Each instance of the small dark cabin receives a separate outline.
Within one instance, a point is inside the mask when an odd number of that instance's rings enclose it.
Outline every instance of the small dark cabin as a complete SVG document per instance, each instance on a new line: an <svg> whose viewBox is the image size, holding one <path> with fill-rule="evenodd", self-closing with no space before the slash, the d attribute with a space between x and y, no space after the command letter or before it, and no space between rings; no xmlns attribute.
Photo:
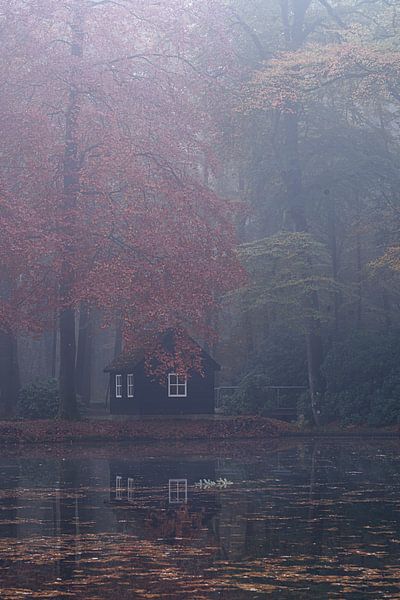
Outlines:
<svg viewBox="0 0 400 600"><path fill-rule="evenodd" d="M191 340L200 350L203 374L191 371L187 377L179 375L172 369L162 377L152 375L146 372L144 350L139 350L121 354L104 370L110 374L109 393L110 414L168 414L172 415L189 414L213 414L215 410L215 399L214 395L215 379L215 372L220 370L220 365L203 349L195 342ZM166 351L173 352L174 337L173 333L167 332L162 337L161 342Z"/></svg>

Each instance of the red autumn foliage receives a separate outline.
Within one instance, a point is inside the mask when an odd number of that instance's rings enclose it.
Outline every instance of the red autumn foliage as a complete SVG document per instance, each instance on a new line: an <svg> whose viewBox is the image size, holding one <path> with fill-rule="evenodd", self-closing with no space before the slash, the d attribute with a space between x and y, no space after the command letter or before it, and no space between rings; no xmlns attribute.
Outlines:
<svg viewBox="0 0 400 600"><path fill-rule="evenodd" d="M111 319L122 314L126 343L138 343L167 327L188 322L204 335L208 334L207 317L221 294L238 284L242 277L234 250L235 242L230 203L218 197L206 184L201 165L206 164L208 173L218 166L211 150L217 138L215 105L224 91L225 75L233 66L229 35L223 23L221 5L215 0L192 4L182 0L162 0L156 3L131 0L92 2L88 0L34 0L30 2L1 0L3 42L0 66L2 159L0 166L0 225L4 234L0 244L0 257L3 267L2 281L7 281L7 292L0 294L0 328L42 328L55 311L75 310L82 302L101 308Z"/></svg>

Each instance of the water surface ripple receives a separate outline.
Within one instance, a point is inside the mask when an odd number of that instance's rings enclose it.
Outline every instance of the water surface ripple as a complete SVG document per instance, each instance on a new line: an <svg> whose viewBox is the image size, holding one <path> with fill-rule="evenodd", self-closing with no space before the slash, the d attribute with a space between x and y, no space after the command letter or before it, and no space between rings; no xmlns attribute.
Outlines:
<svg viewBox="0 0 400 600"><path fill-rule="evenodd" d="M0 597L5 600L29 598L140 599L294 599L400 599L400 445L393 441L366 442L358 441L313 442L308 440L261 446L257 443L213 448L120 446L102 451L86 448L75 453L61 448L23 453L3 452L0 458Z"/></svg>

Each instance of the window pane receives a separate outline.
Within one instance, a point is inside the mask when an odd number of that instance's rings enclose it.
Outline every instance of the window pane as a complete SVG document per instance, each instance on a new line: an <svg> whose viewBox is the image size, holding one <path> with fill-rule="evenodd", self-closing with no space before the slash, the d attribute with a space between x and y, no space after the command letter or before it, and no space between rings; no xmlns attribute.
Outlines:
<svg viewBox="0 0 400 600"><path fill-rule="evenodd" d="M179 375L171 372L168 376L168 397L186 397L187 393L187 377Z"/></svg>
<svg viewBox="0 0 400 600"><path fill-rule="evenodd" d="M188 484L187 479L169 479L169 502L172 504L183 503L187 503L187 496Z"/></svg>
<svg viewBox="0 0 400 600"><path fill-rule="evenodd" d="M115 377L115 394L118 398L122 397L122 376L121 374L117 374Z"/></svg>
<svg viewBox="0 0 400 600"><path fill-rule="evenodd" d="M127 393L128 397L133 397L134 393L134 379L133 374L127 374Z"/></svg>

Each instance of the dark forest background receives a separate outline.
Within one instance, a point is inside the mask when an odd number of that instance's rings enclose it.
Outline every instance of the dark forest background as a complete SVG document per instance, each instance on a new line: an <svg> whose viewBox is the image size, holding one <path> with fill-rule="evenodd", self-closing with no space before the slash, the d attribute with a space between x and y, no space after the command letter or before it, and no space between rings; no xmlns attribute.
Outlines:
<svg viewBox="0 0 400 600"><path fill-rule="evenodd" d="M400 263L399 240L400 208L400 11L396 1L382 0L239 0L228 2L227 12L241 68L222 113L223 142L217 152L220 158L219 175L208 182L239 211L236 217L241 259L249 274L248 285L224 298L221 312L212 316L220 340L210 349L223 367L219 385L239 387L234 394L225 397L224 410L235 413L265 413L267 386L306 386L310 391L297 399L307 420L384 425L397 422L400 415ZM104 403L108 380L102 369L122 349L119 327L102 328L99 312L81 306L78 332L77 389L84 403ZM18 337L18 359L22 387L58 376L58 342L56 329L37 337Z"/></svg>

